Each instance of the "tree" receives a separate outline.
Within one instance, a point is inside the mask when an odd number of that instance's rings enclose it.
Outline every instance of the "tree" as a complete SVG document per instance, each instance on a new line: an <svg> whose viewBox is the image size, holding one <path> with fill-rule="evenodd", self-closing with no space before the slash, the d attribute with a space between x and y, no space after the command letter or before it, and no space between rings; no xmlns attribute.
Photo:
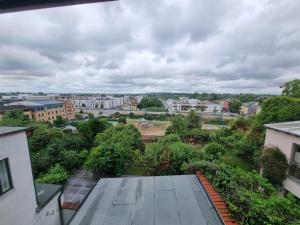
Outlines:
<svg viewBox="0 0 300 225"><path fill-rule="evenodd" d="M58 115L60 116L57 116L53 123L55 127L64 127L66 125L67 121L68 120L65 120L62 116Z"/></svg>
<svg viewBox="0 0 300 225"><path fill-rule="evenodd" d="M143 145L141 141L141 135L139 131L132 125L126 125L122 124L122 125L113 126L106 130L102 133L97 134L95 142L96 147L92 149L92 150L87 159L85 166L89 169L99 174L122 175L125 171L127 167L134 159L134 151L143 151Z"/></svg>
<svg viewBox="0 0 300 225"><path fill-rule="evenodd" d="M201 120L199 114L198 114L193 110L191 110L188 115L187 118L187 123L188 129L201 128Z"/></svg>
<svg viewBox="0 0 300 225"><path fill-rule="evenodd" d="M167 135L165 138L161 139L157 142L147 145L144 155L144 167L147 172L151 175L162 175L181 174L181 169L182 164L187 162L191 160L196 154L192 146L185 144L181 142L179 137L175 135Z"/></svg>
<svg viewBox="0 0 300 225"><path fill-rule="evenodd" d="M287 96L296 98L300 98L300 79L296 79L288 82L287 82L280 87L284 90L282 90L282 94L283 96Z"/></svg>
<svg viewBox="0 0 300 225"><path fill-rule="evenodd" d="M118 120L118 123L126 124L126 116L120 116Z"/></svg>
<svg viewBox="0 0 300 225"><path fill-rule="evenodd" d="M230 124L231 129L240 131L244 133L245 132L250 129L251 125L251 121L248 117L240 116L239 117L231 121Z"/></svg>
<svg viewBox="0 0 300 225"><path fill-rule="evenodd" d="M268 99L263 102L261 112L257 115L256 120L257 124L261 126L262 126L267 123L285 122L289 121L293 121L300 120L300 99L291 98L286 96L276 96L278 97L273 97Z"/></svg>
<svg viewBox="0 0 300 225"><path fill-rule="evenodd" d="M182 137L184 137L188 132L188 125L187 121L185 117L181 115L177 115L172 119L171 123L172 123L166 130L166 134L176 134Z"/></svg>
<svg viewBox="0 0 300 225"><path fill-rule="evenodd" d="M277 148L266 148L263 153L263 154L261 158L262 171L262 175L266 178L272 183L275 184L281 184L284 179L285 179L287 170L288 168L288 163L285 155Z"/></svg>
<svg viewBox="0 0 300 225"><path fill-rule="evenodd" d="M143 109L154 107L164 107L164 105L162 101L158 98L153 96L149 96L147 97L143 97L141 101L138 105L138 108Z"/></svg>
<svg viewBox="0 0 300 225"><path fill-rule="evenodd" d="M233 99L230 103L229 107L229 111L232 113L239 113L240 111L240 107L241 109L242 104L239 100L235 99Z"/></svg>

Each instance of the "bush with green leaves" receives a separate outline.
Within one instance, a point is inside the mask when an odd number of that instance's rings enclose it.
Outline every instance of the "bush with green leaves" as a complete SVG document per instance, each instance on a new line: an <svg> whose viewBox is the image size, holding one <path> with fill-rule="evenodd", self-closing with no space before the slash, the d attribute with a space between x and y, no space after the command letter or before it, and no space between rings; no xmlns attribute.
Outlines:
<svg viewBox="0 0 300 225"><path fill-rule="evenodd" d="M264 150L264 151L261 158L262 172L263 176L266 178L272 183L276 185L281 184L284 179L285 179L288 167L288 162L286 157L282 151L276 147L272 148L273 147L269 147L265 149Z"/></svg>
<svg viewBox="0 0 300 225"><path fill-rule="evenodd" d="M64 167L59 164L56 164L50 168L47 173L40 176L36 181L38 183L56 184L62 184L68 179L69 175L69 174Z"/></svg>
<svg viewBox="0 0 300 225"><path fill-rule="evenodd" d="M86 168L87 168L98 174L105 175L121 175L125 172L127 167L134 161L135 151L143 151L143 144L141 141L141 135L139 131L132 125L126 125L122 124L122 125L113 126L102 133L100 133L96 136L95 145L97 146L92 149L85 163Z"/></svg>
<svg viewBox="0 0 300 225"><path fill-rule="evenodd" d="M184 162L188 162L192 159L200 155L201 153L196 151L192 146L185 144L181 142L179 137L175 135L169 135L155 143L149 144L145 150L144 155L144 167L146 171L147 171L149 175L164 175L181 174L181 167Z"/></svg>
<svg viewBox="0 0 300 225"><path fill-rule="evenodd" d="M183 165L182 170L188 173L193 173L198 170L202 172L207 177L214 187L223 197L229 206L230 211L234 219L238 221L243 225L266 225L299 224L300 220L300 206L295 198L290 195L287 197L280 195L272 185L266 179L262 177L256 172L246 172L238 168L234 168L227 165L215 162L201 161L197 161L192 163Z"/></svg>
<svg viewBox="0 0 300 225"><path fill-rule="evenodd" d="M217 143L212 142L208 144L203 148L204 153L209 154L216 156L218 156L220 154L224 154L226 150L225 149L223 146Z"/></svg>
<svg viewBox="0 0 300 225"><path fill-rule="evenodd" d="M273 97L268 99L263 102L261 111L258 115L257 117L257 121L260 126L262 126L265 124L270 123L283 122L300 120L300 99L288 97L286 96L276 96L278 97Z"/></svg>
<svg viewBox="0 0 300 225"><path fill-rule="evenodd" d="M258 164L259 157L262 151L261 148L258 143L254 140L246 136L244 136L234 144L234 150L239 157L250 163L255 163L257 166Z"/></svg>

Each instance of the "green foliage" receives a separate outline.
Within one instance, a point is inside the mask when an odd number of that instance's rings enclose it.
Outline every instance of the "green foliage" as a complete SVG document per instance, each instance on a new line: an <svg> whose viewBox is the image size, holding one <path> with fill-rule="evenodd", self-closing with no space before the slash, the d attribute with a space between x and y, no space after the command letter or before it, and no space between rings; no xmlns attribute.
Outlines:
<svg viewBox="0 0 300 225"><path fill-rule="evenodd" d="M166 134L176 134L183 138L187 136L191 136L191 130L196 129L201 129L201 119L199 115L194 111L190 111L187 117L186 117L182 115L177 115L170 121L172 122L171 126L168 127L166 131ZM197 131L193 131L194 135L196 132Z"/></svg>
<svg viewBox="0 0 300 225"><path fill-rule="evenodd" d="M229 107L229 111L232 113L239 113L240 111L241 105L242 107L242 102L236 99L233 99L230 103Z"/></svg>
<svg viewBox="0 0 300 225"><path fill-rule="evenodd" d="M133 160L134 152L137 150L143 150L143 145L141 141L141 135L135 127L131 125L118 125L110 128L103 132L104 133L99 133L96 137L95 143L97 147L93 148L91 152L86 161L85 166L89 169L99 174L118 175L122 175L125 171L128 166Z"/></svg>
<svg viewBox="0 0 300 225"><path fill-rule="evenodd" d="M193 158L197 156L198 153L194 150L192 146L185 144L181 142L179 137L175 135L170 135L156 142L148 145L145 151L144 156L144 167L148 174L153 175L180 174L181 172L180 168L184 162L188 162Z"/></svg>
<svg viewBox="0 0 300 225"><path fill-rule="evenodd" d="M257 117L257 121L258 125L262 126L265 124L270 123L283 122L300 120L300 99L297 99L284 96L280 96L278 97L274 97L267 100L263 102L261 111L258 115Z"/></svg>
<svg viewBox="0 0 300 225"><path fill-rule="evenodd" d="M225 152L225 148L221 145L217 143L212 142L208 144L203 148L203 150L206 154L210 154L216 156L218 156L220 154L224 154Z"/></svg>
<svg viewBox="0 0 300 225"><path fill-rule="evenodd" d="M291 97L296 98L300 98L300 79L296 79L285 83L281 88L283 88L282 93L282 95Z"/></svg>
<svg viewBox="0 0 300 225"><path fill-rule="evenodd" d="M254 225L258 224L263 225L268 225L295 224L299 223L300 217L300 206L292 196L284 197L277 193L274 187L265 179L255 172L246 172L240 169L231 167L223 164L219 164L206 161L199 161L188 164L184 164L182 167L183 170L189 173L199 170L204 173L213 185L216 190L222 195L229 206L230 211L233 217L243 225Z"/></svg>
<svg viewBox="0 0 300 225"><path fill-rule="evenodd" d="M245 160L245 161L258 164L258 158L261 153L261 148L258 143L254 140L246 136L244 136L234 144L234 150L238 156Z"/></svg>
<svg viewBox="0 0 300 225"><path fill-rule="evenodd" d="M199 115L200 114L198 114L193 110L191 110L188 115L186 119L187 121L187 125L188 129L202 128L201 127L201 119Z"/></svg>
<svg viewBox="0 0 300 225"><path fill-rule="evenodd" d="M170 121L172 122L171 126L169 126L166 130L166 134L176 134L182 137L186 135L188 132L188 127L186 119L183 115L177 115Z"/></svg>
<svg viewBox="0 0 300 225"><path fill-rule="evenodd" d="M287 170L288 168L288 163L285 155L277 148L265 148L263 154L261 158L261 162L263 170L263 176L268 179L271 183L275 184L281 184L284 179L285 179Z"/></svg>
<svg viewBox="0 0 300 225"><path fill-rule="evenodd" d="M85 142L85 148L90 149L93 145L96 134L102 132L113 125L107 122L107 120L103 119L98 119L94 118L92 119L87 120L89 121L80 122L77 127L79 135L82 137Z"/></svg>
<svg viewBox="0 0 300 225"><path fill-rule="evenodd" d="M122 124L126 124L126 116L120 116L118 120L118 123Z"/></svg>
<svg viewBox="0 0 300 225"><path fill-rule="evenodd" d="M248 117L243 116L239 116L239 117L231 121L230 124L231 129L240 131L241 132L245 132L249 130L251 126L251 119Z"/></svg>
<svg viewBox="0 0 300 225"><path fill-rule="evenodd" d="M211 137L208 131L204 130L197 128L199 129L193 129L189 131L186 137L190 137L197 141L199 143L203 144L208 143L211 139Z"/></svg>
<svg viewBox="0 0 300 225"><path fill-rule="evenodd" d="M57 116L53 123L55 127L60 127L60 128L65 126L67 124L67 120L66 120L59 115L60 116Z"/></svg>
<svg viewBox="0 0 300 225"><path fill-rule="evenodd" d="M143 97L141 101L138 105L138 108L143 109L154 107L160 107L158 108L164 107L163 102L158 98L154 96L149 96L147 97Z"/></svg>
<svg viewBox="0 0 300 225"><path fill-rule="evenodd" d="M98 174L111 175L119 175L123 174L125 168L130 160L130 151L129 153L126 149L119 144L117 144L113 146L108 146L102 145L95 147L91 150L91 152L86 161L85 166L89 169Z"/></svg>
<svg viewBox="0 0 300 225"><path fill-rule="evenodd" d="M55 166L52 166L47 173L39 177L36 181L36 182L40 183L57 184L62 184L68 179L69 175L69 174L64 168L64 167L58 164L55 164Z"/></svg>

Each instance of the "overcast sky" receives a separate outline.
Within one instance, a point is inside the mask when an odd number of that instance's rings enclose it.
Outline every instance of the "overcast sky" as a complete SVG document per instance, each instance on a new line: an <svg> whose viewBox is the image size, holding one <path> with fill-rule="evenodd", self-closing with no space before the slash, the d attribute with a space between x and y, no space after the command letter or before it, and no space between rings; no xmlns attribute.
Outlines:
<svg viewBox="0 0 300 225"><path fill-rule="evenodd" d="M40 10L0 15L0 91L89 92L134 93L159 92L211 92L234 93L259 93L276 94L280 93L280 85L286 81L300 77L300 1L296 0L139 0L122 0L118 2L102 3Z"/></svg>

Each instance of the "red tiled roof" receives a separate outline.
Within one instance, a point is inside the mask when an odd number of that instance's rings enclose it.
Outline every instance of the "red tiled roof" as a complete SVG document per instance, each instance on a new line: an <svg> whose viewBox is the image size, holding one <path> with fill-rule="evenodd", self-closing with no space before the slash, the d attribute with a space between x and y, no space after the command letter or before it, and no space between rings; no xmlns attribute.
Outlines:
<svg viewBox="0 0 300 225"><path fill-rule="evenodd" d="M210 199L215 206L220 216L223 220L225 224L226 225L239 225L239 223L231 218L231 216L226 203L219 194L219 193L215 191L213 187L208 180L201 172L197 171L196 174L197 177L199 181L205 189Z"/></svg>

